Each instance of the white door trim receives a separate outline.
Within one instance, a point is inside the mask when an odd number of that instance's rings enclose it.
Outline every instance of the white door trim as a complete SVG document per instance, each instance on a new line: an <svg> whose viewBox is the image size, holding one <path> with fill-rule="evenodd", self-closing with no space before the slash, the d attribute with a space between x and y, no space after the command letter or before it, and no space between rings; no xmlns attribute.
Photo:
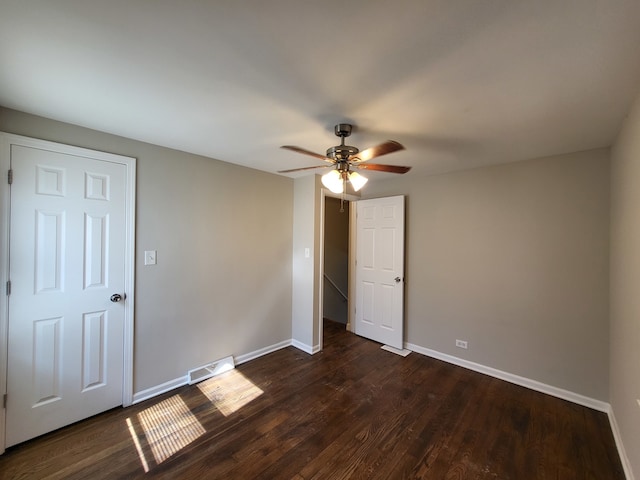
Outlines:
<svg viewBox="0 0 640 480"><path fill-rule="evenodd" d="M325 233L325 219L326 197L342 198L342 194L335 194L323 186L321 190L320 215L320 225L319 244L320 256L317 280L318 304L318 339L319 351L323 350L323 309L324 291L323 287L324 281L324 255ZM348 257L349 265L348 282L349 286L348 295L351 299L352 290L351 288L352 256L355 260L355 250L352 251L352 246L351 239L353 236L354 226L352 221L354 217L350 208L349 230L350 240ZM350 194L344 194L344 199L352 204L361 197ZM348 322L352 321L351 311L353 302L348 301L349 309Z"/></svg>
<svg viewBox="0 0 640 480"><path fill-rule="evenodd" d="M0 302L0 393L3 397L7 392L8 316L8 297L4 291L8 281L9 263L10 190L7 177L10 166L10 151L12 145L16 145L49 150L76 156L85 156L104 161L121 164L126 167L126 209L125 276L125 290L127 297L124 303L124 324L123 393L122 402L124 407L133 403L133 361L134 327L135 247L135 224L136 158L129 157L72 146L8 133L0 132ZM0 401L0 454L5 452L6 409Z"/></svg>

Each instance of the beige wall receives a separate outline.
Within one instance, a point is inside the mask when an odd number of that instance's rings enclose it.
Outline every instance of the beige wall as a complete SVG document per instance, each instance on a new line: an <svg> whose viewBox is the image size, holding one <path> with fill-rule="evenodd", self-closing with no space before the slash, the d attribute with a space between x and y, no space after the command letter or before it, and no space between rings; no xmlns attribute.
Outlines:
<svg viewBox="0 0 640 480"><path fill-rule="evenodd" d="M319 176L314 175L294 179L293 214L293 299L291 307L292 337L295 346L302 349L308 353L316 353L321 347L320 328L322 323L320 319L320 273L321 215L322 187ZM308 247L310 257L305 257L305 251Z"/></svg>
<svg viewBox="0 0 640 480"><path fill-rule="evenodd" d="M187 370L228 355L244 354L291 338L291 275L293 183L290 179L206 158L143 143L0 108L0 131L19 134L133 157L137 157L135 354L134 359L134 393L186 375ZM158 250L158 265L143 266L143 250Z"/></svg>
<svg viewBox="0 0 640 480"><path fill-rule="evenodd" d="M609 164L608 150L597 150L418 179L410 174L366 186L367 197L407 194L407 215L405 341L602 401L608 401L608 296ZM455 348L455 339L468 340L469 350Z"/></svg>
<svg viewBox="0 0 640 480"><path fill-rule="evenodd" d="M314 242L315 223L314 218L316 209L315 194L315 176L308 176L294 180L293 231L293 296L291 318L292 316L292 338L302 346L304 350L310 352L314 345L313 317L314 313L315 279L314 257L315 253ZM305 249L309 249L309 257L305 257Z"/></svg>
<svg viewBox="0 0 640 480"><path fill-rule="evenodd" d="M639 95L630 114L627 119L612 150L611 201L611 239L610 326L611 330L610 357L610 400L630 464L636 477L640 475L640 398L640 295L638 290L640 286L640 97Z"/></svg>

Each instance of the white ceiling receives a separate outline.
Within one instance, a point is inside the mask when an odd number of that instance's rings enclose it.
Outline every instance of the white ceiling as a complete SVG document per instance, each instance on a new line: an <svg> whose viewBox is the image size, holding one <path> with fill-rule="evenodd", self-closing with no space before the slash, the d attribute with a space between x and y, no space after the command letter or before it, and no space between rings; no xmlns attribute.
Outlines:
<svg viewBox="0 0 640 480"><path fill-rule="evenodd" d="M381 157L380 162L414 167L408 175L442 172L607 146L611 144L640 85L640 1L636 0L328 0L318 1L296 0L104 0L0 0L0 105L107 132L271 172L317 164L315 159L279 149L280 145L293 144L321 153L339 141L333 134L333 125L340 122L354 123L357 128L347 142L362 149L392 138L404 144L408 150Z"/></svg>

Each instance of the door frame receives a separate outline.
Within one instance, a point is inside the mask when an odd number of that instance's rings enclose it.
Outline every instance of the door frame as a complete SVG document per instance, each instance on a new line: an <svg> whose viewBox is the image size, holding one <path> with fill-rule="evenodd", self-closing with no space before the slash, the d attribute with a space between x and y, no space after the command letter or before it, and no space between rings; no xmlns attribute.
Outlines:
<svg viewBox="0 0 640 480"><path fill-rule="evenodd" d="M0 132L0 283L0 396L7 395L8 343L8 327L9 305L6 287L9 277L10 241L10 189L7 178L10 167L11 146L16 145L47 150L77 156L85 156L90 158L124 165L126 169L125 202L125 269L124 288L127 296L124 305L123 376L122 403L124 407L132 405L133 399L134 311L135 263L135 224L136 180L136 158L103 152L4 132ZM0 454L4 453L6 441L6 405L3 400L0 404Z"/></svg>
<svg viewBox="0 0 640 480"><path fill-rule="evenodd" d="M325 219L326 197L342 198L343 194L335 194L322 186L321 191L320 213L319 256L319 272L317 277L318 293L318 341L319 351L323 350L323 326L324 278L324 259L325 237ZM346 329L352 332L355 316L355 302L352 301L352 295L355 295L354 285L355 277L353 276L355 272L355 203L362 198L358 196L349 194L344 194L344 199L350 203L349 216L348 287L348 317Z"/></svg>

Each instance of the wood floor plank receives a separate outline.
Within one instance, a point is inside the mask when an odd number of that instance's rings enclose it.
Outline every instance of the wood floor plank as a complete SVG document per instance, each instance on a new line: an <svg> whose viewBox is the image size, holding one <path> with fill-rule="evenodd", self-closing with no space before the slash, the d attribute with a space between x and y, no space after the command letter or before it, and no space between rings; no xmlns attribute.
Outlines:
<svg viewBox="0 0 640 480"><path fill-rule="evenodd" d="M242 365L235 370L196 385L181 388L126 409L118 408L9 449L0 459L0 479L243 479L498 479L528 480L573 479L624 480L624 476L611 430L605 414L414 353L404 358L380 349L380 345L347 332L338 324L326 321L323 352L310 356L291 346Z"/></svg>

